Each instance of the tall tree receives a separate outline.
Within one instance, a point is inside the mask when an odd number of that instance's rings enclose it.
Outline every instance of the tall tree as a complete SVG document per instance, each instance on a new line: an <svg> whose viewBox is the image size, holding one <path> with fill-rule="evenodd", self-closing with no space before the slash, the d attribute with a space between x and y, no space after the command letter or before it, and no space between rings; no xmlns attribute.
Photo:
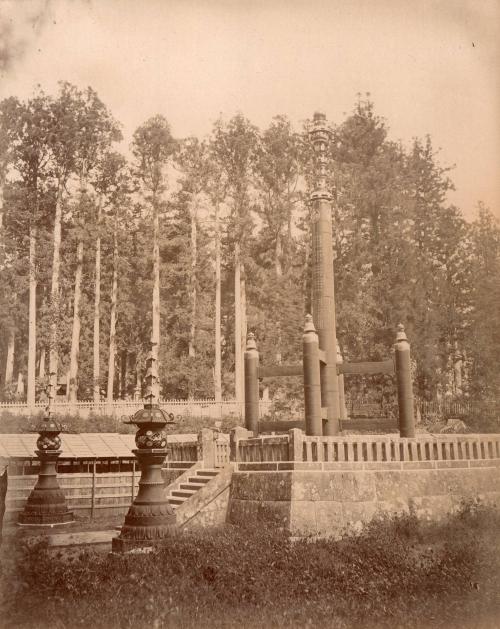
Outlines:
<svg viewBox="0 0 500 629"><path fill-rule="evenodd" d="M48 135L49 125L49 99L41 91L24 103L9 98L2 103L2 121L6 126L8 138L10 142L10 153L13 167L20 177L25 192L24 197L25 206L24 213L27 218L29 246L28 263L29 303L28 361L27 376L27 401L29 406L33 406L35 401L36 340L37 290L37 258L36 254L38 225L40 218L40 196L46 183L47 174L46 170L49 159Z"/></svg>
<svg viewBox="0 0 500 629"><path fill-rule="evenodd" d="M115 152L107 152L102 155L92 179L93 186L98 196L98 215L101 220L98 226L99 246L101 231L104 227L108 227L107 232L111 231L112 241L112 271L110 303L110 323L108 361L107 402L113 402L115 365L117 352L116 329L118 298L119 230L125 214L125 209L128 204L128 194L130 190L129 175L126 159L121 155ZM96 262L94 304L93 357L93 381L94 397L97 398L96 389L100 400L100 281L101 273L100 246L96 251Z"/></svg>
<svg viewBox="0 0 500 629"><path fill-rule="evenodd" d="M74 112L75 121L78 130L75 151L74 169L78 180L79 191L75 209L77 236L77 258L74 289L72 338L70 356L69 379L69 391L68 396L71 401L76 401L78 386L78 361L80 342L80 331L81 325L80 304L82 287L84 239L89 232L88 220L92 218L92 210L95 206L90 197L88 189L88 181L98 163L100 156L110 147L111 143L121 139L121 134L116 123L105 106L90 87L82 93L73 88ZM100 247L99 233L97 234L98 243Z"/></svg>
<svg viewBox="0 0 500 629"><path fill-rule="evenodd" d="M500 309L500 225L498 220L484 204L479 204L479 217L471 225L471 263L472 273L471 282L472 304L468 315L470 323L467 336L464 342L470 364L471 395L480 400L497 399L500 392L500 371L498 365L498 357L500 353L500 319L497 315Z"/></svg>
<svg viewBox="0 0 500 629"><path fill-rule="evenodd" d="M214 126L212 146L213 155L225 174L228 184L226 201L230 209L230 215L228 225L228 238L233 249L234 273L234 361L235 394L240 407L243 402L243 352L246 341L246 288L245 265L248 240L252 231L253 221L251 214L252 196L252 179L256 162L259 139L258 129L241 114L238 114L226 123L220 120Z"/></svg>
<svg viewBox="0 0 500 629"><path fill-rule="evenodd" d="M56 374L51 377L57 382L58 377L59 357L58 343L58 327L60 315L60 293L61 237L63 202L69 178L75 170L75 164L78 142L77 112L79 104L75 93L76 89L68 83L60 83L59 97L51 102L51 127L49 133L49 144L52 155L51 163L56 192L53 227L53 248L51 282L49 361L49 374Z"/></svg>
<svg viewBox="0 0 500 629"><path fill-rule="evenodd" d="M135 131L133 138L132 151L136 161L136 175L141 185L143 196L150 208L152 216L153 232L153 285L152 308L152 333L151 337L154 352L158 355L160 344L160 284L159 221L160 212L163 206L163 196L167 188L167 166L178 145L171 134L170 127L164 116L158 115L147 121Z"/></svg>
<svg viewBox="0 0 500 629"><path fill-rule="evenodd" d="M196 356L197 319L197 309L198 293L197 289L198 245L198 224L201 210L206 203L204 192L207 188L208 179L210 172L210 168L208 160L208 148L206 142L201 142L194 138L188 138L181 143L180 150L177 156L177 161L183 173L181 183L183 192L189 196L190 236L190 263L189 282L190 304L190 316L188 350L190 361L194 363ZM191 382L188 389L188 398L192 398L193 392Z"/></svg>
<svg viewBox="0 0 500 629"><path fill-rule="evenodd" d="M220 403L222 399L222 347L221 324L222 301L221 286L221 244L222 240L221 217L221 207L227 195L228 185L227 174L217 159L217 146L214 135L211 135L208 146L208 163L209 175L207 185L207 189L214 211L214 257L215 293L214 334L214 393L215 401Z"/></svg>
<svg viewBox="0 0 500 629"><path fill-rule="evenodd" d="M286 303L294 293L291 281L292 227L294 206L299 200L297 189L299 177L299 161L300 139L293 131L289 120L282 116L277 116L263 133L256 165L256 179L258 198L256 209L262 220L263 228L260 233L259 248L265 265L265 252L272 250L272 259L273 275L267 274L265 282L268 292L264 301L269 306L273 303L275 308L266 308L269 322L273 328L272 332L276 361L279 365L282 359L283 335L283 328L289 321Z"/></svg>

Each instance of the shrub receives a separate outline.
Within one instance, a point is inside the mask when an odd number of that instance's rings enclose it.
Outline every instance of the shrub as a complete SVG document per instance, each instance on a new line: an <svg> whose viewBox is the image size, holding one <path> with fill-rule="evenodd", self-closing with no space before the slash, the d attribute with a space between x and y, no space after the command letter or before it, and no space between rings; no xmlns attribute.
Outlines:
<svg viewBox="0 0 500 629"><path fill-rule="evenodd" d="M67 432L74 433L115 432L123 434L135 433L137 427L123 423L128 417L116 417L104 415L90 414L88 418L75 415L61 415L57 418L65 424ZM31 432L31 426L39 422L43 415L42 411L37 416L19 415L4 411L0 418L0 433L16 433ZM174 418L175 423L168 427L169 431L177 434L196 433L206 427L214 427L215 420L209 418L192 415L181 415ZM227 433L234 427L242 423L238 418L231 416L222 417L220 430Z"/></svg>

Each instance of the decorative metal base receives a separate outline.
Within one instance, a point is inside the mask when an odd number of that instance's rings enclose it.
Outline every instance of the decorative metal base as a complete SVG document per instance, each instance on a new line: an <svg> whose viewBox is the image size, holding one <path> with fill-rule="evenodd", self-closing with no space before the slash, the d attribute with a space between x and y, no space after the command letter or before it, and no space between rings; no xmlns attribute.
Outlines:
<svg viewBox="0 0 500 629"><path fill-rule="evenodd" d="M58 483L56 469L57 460L60 455L60 451L40 451L36 451L41 463L41 467L36 485L30 494L23 511L18 518L18 524L25 525L49 526L59 524L66 524L74 522L74 514L68 509L65 496Z"/></svg>
<svg viewBox="0 0 500 629"><path fill-rule="evenodd" d="M138 494L125 517L125 521L119 536L112 540L112 552L126 552L134 549L150 547L171 534L176 525L176 515L173 509L165 497L163 480L161 474L161 468L166 455L166 450L162 448L149 448L132 450L140 463L141 475Z"/></svg>

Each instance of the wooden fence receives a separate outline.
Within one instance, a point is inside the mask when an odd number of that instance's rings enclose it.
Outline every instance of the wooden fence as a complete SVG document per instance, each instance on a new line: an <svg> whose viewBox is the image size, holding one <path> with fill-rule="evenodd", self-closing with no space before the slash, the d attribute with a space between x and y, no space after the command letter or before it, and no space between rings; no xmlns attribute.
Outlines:
<svg viewBox="0 0 500 629"><path fill-rule="evenodd" d="M109 473L100 474L92 473L80 473L58 474L58 482L66 497L68 508L77 515L93 518L125 513L137 493L140 474L135 468L131 472ZM22 509L38 477L33 475L24 475L20 476L9 476L6 500L6 520L13 520Z"/></svg>

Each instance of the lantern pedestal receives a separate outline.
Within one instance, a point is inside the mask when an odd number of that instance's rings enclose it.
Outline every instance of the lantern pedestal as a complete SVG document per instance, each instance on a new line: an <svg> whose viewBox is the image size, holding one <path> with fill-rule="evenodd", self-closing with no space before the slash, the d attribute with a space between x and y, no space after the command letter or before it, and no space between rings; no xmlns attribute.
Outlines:
<svg viewBox="0 0 500 629"><path fill-rule="evenodd" d="M132 451L139 461L141 472L141 478L139 482L139 491L125 518L119 537L112 539L112 552L125 552L133 549L151 546L169 535L176 524L176 516L173 509L166 499L161 471L166 455L166 449L152 449L137 449Z"/></svg>
<svg viewBox="0 0 500 629"><path fill-rule="evenodd" d="M138 493L127 514L119 536L112 540L112 552L126 552L133 549L150 547L155 543L159 542L171 533L176 524L176 514L166 498L161 470L167 454L167 436L164 428L169 423L166 414L155 404L145 404L144 408L140 410L126 423L136 425L138 429L134 439L137 447L133 452L139 463L141 474Z"/></svg>
<svg viewBox="0 0 500 629"><path fill-rule="evenodd" d="M74 521L74 515L68 509L65 496L58 484L56 466L62 450L35 450L41 465L37 482L28 499L23 511L18 517L18 524L22 526L50 526L70 523Z"/></svg>

